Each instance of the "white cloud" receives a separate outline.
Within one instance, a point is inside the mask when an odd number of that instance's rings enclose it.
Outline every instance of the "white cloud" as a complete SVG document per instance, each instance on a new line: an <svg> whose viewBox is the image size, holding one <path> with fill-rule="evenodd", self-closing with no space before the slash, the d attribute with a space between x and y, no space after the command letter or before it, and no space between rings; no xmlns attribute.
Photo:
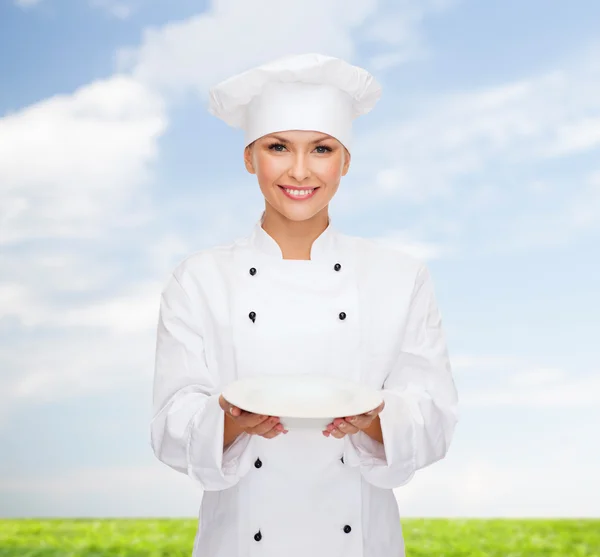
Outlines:
<svg viewBox="0 0 600 557"><path fill-rule="evenodd" d="M449 196L456 185L455 178L481 171L489 160L497 156L521 148L524 138L527 142L544 137L545 118L553 118L550 112L534 106L554 87L562 88L566 85L562 76L550 75L475 93L454 94L427 100L410 121L402 122L395 120L384 129L374 129L359 142L367 157L377 157L381 169L377 177L377 186L389 197L390 190L398 197L420 203L435 197Z"/></svg>
<svg viewBox="0 0 600 557"><path fill-rule="evenodd" d="M36 5L40 3L42 0L15 0L15 4L20 7L25 8L31 7Z"/></svg>
<svg viewBox="0 0 600 557"><path fill-rule="evenodd" d="M399 198L422 202L438 196L448 196L459 186L458 178L479 172L500 158L504 164L518 165L544 157L572 154L593 149L600 144L598 113L600 109L600 68L590 57L588 63L573 58L570 66L533 77L477 91L450 93L424 99L410 109L411 119L404 121L394 118L383 128L372 129L362 138L356 138L362 156L372 157L380 169L377 178L377 184L382 195L389 197L391 191Z"/></svg>
<svg viewBox="0 0 600 557"><path fill-rule="evenodd" d="M24 481L1 481L0 489L5 490L15 489L21 492L38 494L46 496L75 496L82 490L90 494L103 492L110 485L117 493L125 488L136 490L151 487L153 481L160 479L160 466L147 466L143 467L123 466L111 468L82 468L74 474L70 472L54 477L49 482L47 478L39 476L35 478L28 478Z"/></svg>
<svg viewBox="0 0 600 557"><path fill-rule="evenodd" d="M310 0L299 2L274 3L267 0L259 0L250 4L241 0L214 0L208 12L188 19L145 31L142 46L123 49L118 54L119 68L130 70L136 78L165 90L181 93L191 88L204 97L211 85L235 73L277 57L310 51L337 56L350 60L355 56L356 41L363 40L375 43L385 51L374 55L370 65L374 69L384 69L422 54L424 48L419 28L426 17L447 8L450 3L432 0L404 2L399 8L394 3L382 9L375 0L332 0L326 3ZM290 33L290 29L302 29L306 32Z"/></svg>
<svg viewBox="0 0 600 557"><path fill-rule="evenodd" d="M550 143L542 148L544 155L548 157L553 157L566 155L590 150L600 145L600 117L595 117L584 116L578 118L575 122L567 121L555 130L555 134Z"/></svg>
<svg viewBox="0 0 600 557"><path fill-rule="evenodd" d="M383 52L371 56L368 66L371 71L380 72L411 60L423 59L429 56L430 52L421 31L422 24L426 18L442 13L452 6L455 2L446 0L408 0L398 3L386 2L380 3L380 8L359 33L360 39L384 45Z"/></svg>
<svg viewBox="0 0 600 557"><path fill-rule="evenodd" d="M450 358L454 376L460 385L459 392L460 404L469 407L514 406L536 408L591 407L600 403L600 373L569 373L567 370L551 366L535 365L525 359L502 355L481 355L459 354Z"/></svg>
<svg viewBox="0 0 600 557"><path fill-rule="evenodd" d="M150 175L150 166L157 156L157 141L168 124L162 100L146 87L127 76L116 76L84 86L70 95L55 96L0 119L0 243L4 244L0 254L0 301L2 308L0 324L13 341L6 340L0 350L2 413L5 418L16 404L55 400L112 389L150 373L160 285L155 278L145 277L130 292L118 279L121 265L100 256L101 247L123 245L122 230L137 227L152 211L141 188ZM94 239L94 243L81 250L80 241Z"/></svg>
<svg viewBox="0 0 600 557"><path fill-rule="evenodd" d="M592 462L581 461L578 457L583 441L563 445L560 451L544 450L553 444L548 440L546 445L542 442L531 442L535 447L528 455L518 454L512 459L499 457L493 459L480 452L457 451L452 445L447 459L417 472L410 484L394 490L402 516L431 517L504 517L508 518L569 517L597 517L600 509L597 498L589 497L589 493L598 492L600 485Z"/></svg>
<svg viewBox="0 0 600 557"><path fill-rule="evenodd" d="M97 395L129 388L144 389L151 385L154 366L155 331L150 328L152 323L157 324L157 311L153 320L149 316L144 332L119 334L108 330L87 327L57 330L43 336L22 334L14 341L0 346L0 430L11 425L10 415L17 407L30 407L39 404L54 403L83 396Z"/></svg>
<svg viewBox="0 0 600 557"><path fill-rule="evenodd" d="M400 211L407 205L427 206L432 216L427 222L435 227L436 219L453 219L462 236L453 239L459 251L512 253L529 249L566 245L577 236L600 226L600 195L596 175L586 177L587 168L577 163L567 179L558 177L550 182L543 174L538 178L530 179L531 172L543 173L549 159L563 158L565 165L574 155L592 152L599 148L600 72L596 47L573 56L560 67L542 74L478 90L437 94L415 100L401 110L409 118L393 115L394 106L387 107L391 114L384 125L371 128L356 138L354 150L360 160L368 160L369 167L353 192L357 210L364 210L365 202L371 207L398 205ZM363 192L365 179L370 183L370 197L365 201ZM393 85L388 84L386 95L394 96ZM416 211L414 219L418 222L425 211Z"/></svg>
<svg viewBox="0 0 600 557"><path fill-rule="evenodd" d="M451 362L453 370L463 371L467 370L486 371L514 369L521 361L513 357L502 355L477 355L459 354L451 357Z"/></svg>
<svg viewBox="0 0 600 557"><path fill-rule="evenodd" d="M533 208L512 217L499 225L497 239L488 238L488 248L503 253L514 253L539 248L548 248L565 247L572 244L577 237L585 233L600 229L600 175L597 171L581 175L581 171L576 169L572 171L573 178L569 181L557 181L551 184L546 182L542 185L538 185L534 195L541 199L552 196L555 201L551 209L534 203Z"/></svg>
<svg viewBox="0 0 600 557"><path fill-rule="evenodd" d="M164 285L161 279L132 285L118 294L110 293L104 299L97 295L83 302L75 300L61 303L52 299L52 291L39 295L35 289L16 284L0 284L0 305L4 308L1 323L7 323L18 335L17 339L0 344L0 425L14 407L42 402L53 402L85 395L102 393L130 385L151 384L154 362L155 339L161 290Z"/></svg>
<svg viewBox="0 0 600 557"><path fill-rule="evenodd" d="M396 66L415 58L417 56L415 53L408 51L402 52L389 52L372 56L368 65L370 71L374 72L382 72Z"/></svg>
<svg viewBox="0 0 600 557"><path fill-rule="evenodd" d="M517 406L535 408L570 408L597 407L600 403L600 373L591 373L573 378L568 377L564 372L553 370L535 370L524 375L516 374L510 379L508 385L475 389L464 389L460 395L460 405L485 407L490 406Z"/></svg>
<svg viewBox="0 0 600 557"><path fill-rule="evenodd" d="M110 15L120 20L128 19L133 14L134 10L138 7L141 0L131 1L107 0L89 0L90 7L103 9L105 11ZM28 8L40 4L43 0L14 0L16 5L23 8Z"/></svg>
<svg viewBox="0 0 600 557"><path fill-rule="evenodd" d="M0 283L0 307L2 307L2 317L11 316L19 313L21 318L25 317L25 321L30 321L29 316L29 312L33 305L32 300L29 298L30 294L24 285L16 283ZM23 312L24 307L29 309Z"/></svg>
<svg viewBox="0 0 600 557"><path fill-rule="evenodd" d="M58 517L70 516L127 517L197 517L202 497L202 488L190 478L172 470L161 463L152 455L147 457L149 465L81 467L55 476L41 475L4 478L0 481L0 500L27 498L27 512L18 515L24 517L35 516ZM4 512L0 507L0 516L14 516L9 507ZM149 432L139 432L149 438Z"/></svg>
<svg viewBox="0 0 600 557"><path fill-rule="evenodd" d="M142 210L121 213L149 175L149 166L157 155L157 140L164 131L167 123L162 101L144 86L127 76L116 75L111 78L82 87L71 95L58 95L0 119L0 181L3 185L0 195L0 243L11 244L33 239L57 237L93 237L113 226L124 225L141 214Z"/></svg>
<svg viewBox="0 0 600 557"><path fill-rule="evenodd" d="M567 375L564 370L556 368L538 368L536 369L528 370L512 376L510 380L514 387L537 387L568 380Z"/></svg>
<svg viewBox="0 0 600 557"><path fill-rule="evenodd" d="M398 250L408 254L421 260L430 260L437 259L449 255L454 252L449 248L438 244L425 242L416 240L410 232L404 231L397 231L382 237L374 237L369 239L378 243Z"/></svg>
<svg viewBox="0 0 600 557"><path fill-rule="evenodd" d="M600 224L600 170L589 175L582 190L575 196L568 210L568 218L571 226L579 229L594 226L598 227Z"/></svg>
<svg viewBox="0 0 600 557"><path fill-rule="evenodd" d="M262 0L250 4L239 0L220 0L212 2L212 9L201 15L145 31L142 46L121 50L118 55L119 67L130 69L136 78L160 88L180 92L191 88L204 97L210 86L234 73L264 61L287 54L304 52L308 50L342 56L348 58L354 54L354 46L349 34L351 28L361 23L365 17L375 9L375 2L371 0L333 1L326 3L309 0L302 2L275 3ZM305 29L306 33L290 33L290 29ZM310 35L310 49L306 46Z"/></svg>
<svg viewBox="0 0 600 557"><path fill-rule="evenodd" d="M83 307L65 310L58 316L52 318L53 326L77 327L102 328L118 334L124 334L142 332L156 329L158 310L158 306L163 283L156 281L134 286L132 290L106 300L98 300Z"/></svg>
<svg viewBox="0 0 600 557"><path fill-rule="evenodd" d="M95 8L99 8L105 11L110 15L118 19L123 20L130 18L134 12L139 6L140 0L135 2L131 1L107 0L91 0L90 5Z"/></svg>

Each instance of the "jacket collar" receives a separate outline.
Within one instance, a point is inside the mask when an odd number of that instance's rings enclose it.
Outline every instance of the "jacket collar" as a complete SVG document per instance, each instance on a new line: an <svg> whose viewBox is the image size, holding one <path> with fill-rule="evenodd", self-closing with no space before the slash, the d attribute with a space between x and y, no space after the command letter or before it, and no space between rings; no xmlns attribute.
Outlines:
<svg viewBox="0 0 600 557"><path fill-rule="evenodd" d="M327 228L316 238L311 247L311 257L310 261L331 262L335 260L337 256L337 230L332 227L330 215ZM265 215L265 210L256 223L250 236L250 246L268 256L277 259L283 260L283 254L279 245L262 227Z"/></svg>

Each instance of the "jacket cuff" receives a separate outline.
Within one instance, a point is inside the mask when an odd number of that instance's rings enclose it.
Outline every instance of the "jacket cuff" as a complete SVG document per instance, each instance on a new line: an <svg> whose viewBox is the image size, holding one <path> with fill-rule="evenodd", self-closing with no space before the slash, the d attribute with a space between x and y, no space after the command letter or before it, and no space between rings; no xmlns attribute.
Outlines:
<svg viewBox="0 0 600 557"><path fill-rule="evenodd" d="M252 436L246 433L242 433L223 451L224 425L224 412L219 403L219 393L208 397L203 408L193 416L187 449L188 475L198 481L206 491L212 491L225 489L234 485L250 470L252 463L251 447Z"/></svg>
<svg viewBox="0 0 600 557"><path fill-rule="evenodd" d="M376 465L387 466L387 461L386 452L384 444L378 442L363 431L358 431L357 433L345 436L344 439L347 440L345 450L348 450L349 464L368 465Z"/></svg>
<svg viewBox="0 0 600 557"><path fill-rule="evenodd" d="M414 419L410 408L411 400L404 396L401 392L383 389L382 395L386 405L380 415L382 434L386 451L388 466L400 465L405 467L408 462L413 467L416 461L416 429Z"/></svg>
<svg viewBox="0 0 600 557"><path fill-rule="evenodd" d="M388 469L399 468L405 471L414 469L416 450L416 429L411 413L409 400L399 392L383 389L382 395L385 405L379 416L381 425L383 444L373 439L361 430L355 434L345 436L344 459L351 466L362 466L371 469L375 467Z"/></svg>

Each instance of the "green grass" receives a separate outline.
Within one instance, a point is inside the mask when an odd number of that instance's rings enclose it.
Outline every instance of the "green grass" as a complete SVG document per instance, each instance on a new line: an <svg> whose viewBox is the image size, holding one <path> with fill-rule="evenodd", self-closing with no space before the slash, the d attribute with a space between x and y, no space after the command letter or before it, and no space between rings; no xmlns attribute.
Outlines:
<svg viewBox="0 0 600 557"><path fill-rule="evenodd" d="M46 519L9 519L0 521L0 557L190 557L197 524L195 519ZM600 520L494 519L489 520L459 519L413 519L402 519L408 557L600 557Z"/></svg>

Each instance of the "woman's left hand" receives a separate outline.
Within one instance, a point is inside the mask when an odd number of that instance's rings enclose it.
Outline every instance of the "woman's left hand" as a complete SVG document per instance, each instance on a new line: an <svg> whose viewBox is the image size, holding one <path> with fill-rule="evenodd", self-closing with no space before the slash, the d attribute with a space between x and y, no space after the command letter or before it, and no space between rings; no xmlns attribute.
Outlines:
<svg viewBox="0 0 600 557"><path fill-rule="evenodd" d="M363 414L342 418L336 418L328 425L326 430L323 431L323 435L327 437L330 435L337 438L342 438L347 434L352 434L356 433L360 430L364 430L369 428L373 421L383 409L386 402L382 402L378 407L371 411Z"/></svg>

